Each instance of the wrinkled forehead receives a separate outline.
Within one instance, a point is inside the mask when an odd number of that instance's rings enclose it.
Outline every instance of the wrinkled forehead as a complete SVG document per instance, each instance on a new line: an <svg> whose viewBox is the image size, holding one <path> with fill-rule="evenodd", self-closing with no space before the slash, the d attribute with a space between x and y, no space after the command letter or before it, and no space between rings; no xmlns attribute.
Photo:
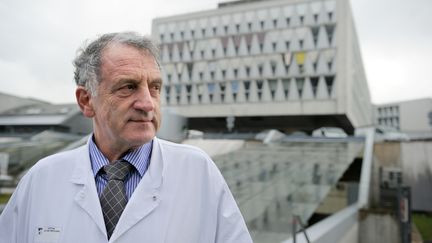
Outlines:
<svg viewBox="0 0 432 243"><path fill-rule="evenodd" d="M151 58L156 66L157 66L160 71L160 67L158 62L156 58L152 53L151 51L145 48L140 48L131 44L125 43L115 42L111 42L104 47L101 53L101 64L102 64L109 59L115 58L122 59L136 58L139 59L139 58L146 59Z"/></svg>

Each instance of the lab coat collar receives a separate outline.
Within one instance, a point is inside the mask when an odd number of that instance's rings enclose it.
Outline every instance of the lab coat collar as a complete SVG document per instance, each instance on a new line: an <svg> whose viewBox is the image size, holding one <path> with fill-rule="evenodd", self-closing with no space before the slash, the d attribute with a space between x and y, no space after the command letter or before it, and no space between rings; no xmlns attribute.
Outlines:
<svg viewBox="0 0 432 243"><path fill-rule="evenodd" d="M141 220L151 213L160 203L160 188L163 182L164 162L161 142L156 136L153 140L153 145L152 154L149 167L129 200L109 241L114 243L119 237L130 229ZM72 183L82 186L81 190L76 194L75 199L76 203L87 212L98 226L102 233L106 235L106 231L101 208L97 192L94 178L92 173L89 152L88 142L87 145L79 148L77 152L76 161L76 167L72 173L71 180Z"/></svg>
<svg viewBox="0 0 432 243"><path fill-rule="evenodd" d="M91 217L100 230L102 234L106 234L106 230L101 208L97 192L94 178L92 172L90 159L89 154L88 142L87 145L81 147L76 150L76 156L74 156L76 166L72 172L70 181L80 187L74 198L75 202Z"/></svg>
<svg viewBox="0 0 432 243"><path fill-rule="evenodd" d="M155 137L153 140L153 149L149 167L146 173L143 177L135 190L126 206L112 235L109 242L113 242L139 222L152 212L160 204L160 190L163 180L164 162L160 140Z"/></svg>

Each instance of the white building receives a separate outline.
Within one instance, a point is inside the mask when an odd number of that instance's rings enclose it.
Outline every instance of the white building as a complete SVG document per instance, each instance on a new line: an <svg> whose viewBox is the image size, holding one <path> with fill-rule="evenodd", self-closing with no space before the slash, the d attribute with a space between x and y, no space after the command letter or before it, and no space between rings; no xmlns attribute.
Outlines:
<svg viewBox="0 0 432 243"><path fill-rule="evenodd" d="M352 132L354 127L372 124L372 106L349 3L345 0L245 0L233 2L221 3L217 9L154 19L152 29L153 38L160 42L162 64L164 71L164 80L163 103L189 119L189 128L210 131L226 131L227 120L234 121L234 131L253 131L269 128L275 128L287 131L299 129L309 131L321 126L335 126L344 128L348 132Z"/></svg>
<svg viewBox="0 0 432 243"><path fill-rule="evenodd" d="M405 133L409 134L413 134L432 133L432 98L422 98L424 99L419 99L376 105L375 108L375 122L379 125L388 126L393 127Z"/></svg>

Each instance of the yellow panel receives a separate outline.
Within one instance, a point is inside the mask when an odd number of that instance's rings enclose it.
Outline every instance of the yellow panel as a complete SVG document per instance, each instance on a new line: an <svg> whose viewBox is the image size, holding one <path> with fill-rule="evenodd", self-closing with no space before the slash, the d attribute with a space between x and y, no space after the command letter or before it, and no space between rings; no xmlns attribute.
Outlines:
<svg viewBox="0 0 432 243"><path fill-rule="evenodd" d="M295 53L295 59L297 63L297 64L302 65L304 64L306 56L306 53L304 52L299 52Z"/></svg>

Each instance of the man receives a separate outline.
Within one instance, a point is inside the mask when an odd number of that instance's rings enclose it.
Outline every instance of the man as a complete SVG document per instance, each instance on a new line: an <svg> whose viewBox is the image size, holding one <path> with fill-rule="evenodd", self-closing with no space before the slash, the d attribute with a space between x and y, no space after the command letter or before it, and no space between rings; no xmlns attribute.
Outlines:
<svg viewBox="0 0 432 243"><path fill-rule="evenodd" d="M210 158L202 151L193 147L171 143L154 137L161 123L160 100L162 84L160 69L155 46L147 39L134 33L115 33L102 36L81 50L75 61L76 100L84 115L93 119L94 132L86 145L74 150L53 155L39 161L22 179L0 218L0 241L10 243L40 242L85 243L115 242L120 243L145 242L156 243L161 242L190 243L231 242L235 243L252 242L241 214L222 176Z"/></svg>

